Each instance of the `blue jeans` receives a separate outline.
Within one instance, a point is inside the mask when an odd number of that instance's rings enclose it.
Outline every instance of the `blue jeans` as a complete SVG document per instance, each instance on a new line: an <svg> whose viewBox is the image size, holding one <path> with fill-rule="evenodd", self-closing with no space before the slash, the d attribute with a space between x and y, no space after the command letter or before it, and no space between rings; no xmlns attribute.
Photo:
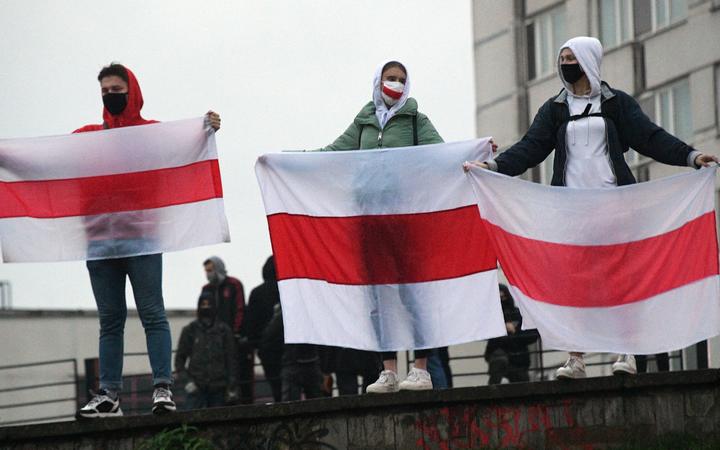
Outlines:
<svg viewBox="0 0 720 450"><path fill-rule="evenodd" d="M124 329L127 313L125 292L126 278L130 279L138 312L145 332L147 347L153 378L153 384L172 384L171 361L171 336L162 298L162 254L155 254L123 258L87 261L87 266L100 320L99 354L100 388L109 390L120 391L122 387L122 374L124 346Z"/></svg>

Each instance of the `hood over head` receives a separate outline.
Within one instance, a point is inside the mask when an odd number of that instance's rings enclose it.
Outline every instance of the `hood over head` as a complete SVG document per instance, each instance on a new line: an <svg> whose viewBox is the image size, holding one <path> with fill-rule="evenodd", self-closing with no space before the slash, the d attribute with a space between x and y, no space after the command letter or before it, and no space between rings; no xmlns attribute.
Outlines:
<svg viewBox="0 0 720 450"><path fill-rule="evenodd" d="M395 59L387 60L380 64L376 70L373 82L373 102L376 109L375 113L381 128L383 128L389 119L393 116L404 106L408 99L411 85L409 73L405 65ZM397 62L405 66L406 78L402 95L395 105L389 108L388 107L382 97L382 76L383 68L391 62Z"/></svg>
<svg viewBox="0 0 720 450"><path fill-rule="evenodd" d="M206 322L211 323L213 322L215 318L217 313L216 309L215 301L211 293L207 292L203 292L200 296L198 300L197 307L197 318ZM200 306L205 302L207 302L208 306L203 308Z"/></svg>
<svg viewBox="0 0 720 450"><path fill-rule="evenodd" d="M274 256L270 256L265 263L262 269L262 275L265 282L270 282L274 283L277 281L275 263Z"/></svg>
<svg viewBox="0 0 720 450"><path fill-rule="evenodd" d="M224 261L220 257L216 256L212 256L203 262L204 265L208 263L208 262L212 262L214 266L214 272L215 276L214 279L207 279L213 284L220 284L227 278L227 273Z"/></svg>
<svg viewBox="0 0 720 450"><path fill-rule="evenodd" d="M560 66L560 54L564 48L568 48L572 51L590 83L591 88L590 97L601 94L601 66L603 55L603 50L602 45L598 39L592 37L580 36L571 39L561 46L558 52L557 65L557 72L569 94L573 93L571 84L565 81Z"/></svg>
<svg viewBox="0 0 720 450"><path fill-rule="evenodd" d="M119 115L113 115L103 106L103 118L108 128L115 128L152 123L155 121L143 119L140 113L144 103L142 93L138 82L133 72L123 65L127 73L128 81L128 100L126 108Z"/></svg>

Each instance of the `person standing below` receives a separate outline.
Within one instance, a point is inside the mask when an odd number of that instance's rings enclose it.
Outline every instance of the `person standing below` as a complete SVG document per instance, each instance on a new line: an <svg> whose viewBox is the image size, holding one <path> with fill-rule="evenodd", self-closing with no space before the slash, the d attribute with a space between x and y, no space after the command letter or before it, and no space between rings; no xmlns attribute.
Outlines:
<svg viewBox="0 0 720 450"><path fill-rule="evenodd" d="M237 396L236 386L237 364L234 333L227 324L217 319L214 299L206 293L201 295L198 302L197 319L183 328L175 358L176 378L185 382L185 390L187 397L185 405L186 409L196 409L222 406L233 401Z"/></svg>
<svg viewBox="0 0 720 450"><path fill-rule="evenodd" d="M108 246L128 248L144 238L142 231L133 226L131 213L115 214L112 223L103 215L85 221L88 238L88 257L87 266L100 322L99 351L99 389L88 403L77 412L77 418L92 418L122 416L119 394L122 387L124 329L127 313L125 293L126 278L130 279L137 308L145 333L154 386L152 413L159 414L174 411L176 407L170 389L172 384L171 361L171 338L162 295L162 254L153 254L116 258L104 257ZM157 121L144 119L140 114L144 101L138 82L133 72L121 64L113 63L101 69L98 77L103 105L103 123L83 126L73 133L90 132L156 123ZM107 237L113 227L128 227L128 240L111 239ZM206 117L207 124L217 131L220 127L220 116L210 110Z"/></svg>
<svg viewBox="0 0 720 450"><path fill-rule="evenodd" d="M249 297L245 330L251 349L257 349L266 379L270 385L274 401L278 402L282 400L281 362L283 347L282 341L273 345L263 345L263 333L273 317L275 305L279 305L280 299L273 256L269 256L262 269L263 283L252 290Z"/></svg>
<svg viewBox="0 0 720 450"><path fill-rule="evenodd" d="M204 268L208 282L202 289L201 293L209 295L215 303L218 319L224 322L232 329L236 339L236 350L238 354L238 374L237 378L240 391L240 402L244 404L251 404L253 400L254 368L254 353L247 340L244 323L245 319L245 301L243 285L238 279L228 275L224 261L215 255L203 261Z"/></svg>
<svg viewBox="0 0 720 450"><path fill-rule="evenodd" d="M500 283L499 288L504 319L506 324L507 336L489 339L484 356L489 366L489 385L499 384L504 377L511 382L529 382L530 355L527 347L538 339L539 335L536 330L522 330L522 317L506 285Z"/></svg>
<svg viewBox="0 0 720 450"><path fill-rule="evenodd" d="M612 88L601 79L600 73L603 51L600 41L591 37L576 37L566 42L560 49L557 62L558 75L564 87L558 95L551 98L540 108L524 138L493 160L485 163L473 162L468 164L513 176L519 175L542 162L555 150L551 185L573 188L608 188L637 183L623 155L629 148L665 164L698 168L718 161L717 157L699 152L655 124L644 114L636 100L625 92ZM567 361L556 373L557 378L582 378L586 376L583 353L571 352ZM637 374L635 358L631 355L620 355L612 367L613 373Z"/></svg>
<svg viewBox="0 0 720 450"><path fill-rule="evenodd" d="M335 363L334 368L339 395L358 395L358 390L362 393L366 393L367 389L376 378L379 370L381 372L383 368L380 354L375 352L346 348L336 347L334 353L334 359ZM358 386L358 377L362 378L362 384Z"/></svg>
<svg viewBox="0 0 720 450"><path fill-rule="evenodd" d="M284 344L284 327L281 304L277 303L274 307L272 318L263 333L263 345L274 347L282 345L281 373L282 387L282 401L296 401L301 399L304 394L304 399L310 399L322 397L324 378L322 373L319 346L311 344Z"/></svg>

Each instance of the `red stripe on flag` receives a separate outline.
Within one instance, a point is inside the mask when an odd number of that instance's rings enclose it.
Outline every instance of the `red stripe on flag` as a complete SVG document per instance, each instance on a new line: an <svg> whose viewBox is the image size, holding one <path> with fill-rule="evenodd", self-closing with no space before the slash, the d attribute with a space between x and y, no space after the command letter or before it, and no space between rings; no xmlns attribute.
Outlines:
<svg viewBox="0 0 720 450"><path fill-rule="evenodd" d="M429 213L343 217L316 217L283 213L267 216L279 280L298 278L323 280L336 284L359 285L412 283L456 278L496 268L496 259L475 204L457 209Z"/></svg>
<svg viewBox="0 0 720 450"><path fill-rule="evenodd" d="M223 197L218 160L207 160L180 167L169 168L140 172L57 180L6 182L0 182L0 218L20 217L51 218L88 215L157 208Z"/></svg>
<svg viewBox="0 0 720 450"><path fill-rule="evenodd" d="M716 224L714 212L709 212L688 222L678 229L656 236L637 241L611 245L573 245L544 242L514 235L486 221L486 225L494 238L501 267L509 282L518 288L527 296L535 300L569 307L610 307L642 301L651 297L719 273L718 250L715 228Z"/></svg>

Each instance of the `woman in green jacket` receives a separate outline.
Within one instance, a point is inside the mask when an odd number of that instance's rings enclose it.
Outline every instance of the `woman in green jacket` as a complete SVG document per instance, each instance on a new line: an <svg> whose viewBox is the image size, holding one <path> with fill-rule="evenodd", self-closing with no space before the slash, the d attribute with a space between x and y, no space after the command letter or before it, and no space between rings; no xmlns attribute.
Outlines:
<svg viewBox="0 0 720 450"><path fill-rule="evenodd" d="M364 106L344 133L331 144L323 148L324 151L370 149L442 143L442 139L428 118L418 111L417 100L409 97L410 81L404 66L396 61L389 61L379 67L374 78L373 91L373 100Z"/></svg>
<svg viewBox="0 0 720 450"><path fill-rule="evenodd" d="M376 72L373 87L373 100L364 106L344 133L331 144L321 149L325 151L371 149L442 143L442 139L428 118L418 111L417 101L409 97L410 83L405 66L398 61L389 61L379 66ZM384 352L382 356L384 369L376 382L366 387L367 393L388 393L400 390L424 390L433 388L430 375L427 371L427 360L430 350L415 350L415 367L409 371L406 381L398 382L396 352Z"/></svg>

